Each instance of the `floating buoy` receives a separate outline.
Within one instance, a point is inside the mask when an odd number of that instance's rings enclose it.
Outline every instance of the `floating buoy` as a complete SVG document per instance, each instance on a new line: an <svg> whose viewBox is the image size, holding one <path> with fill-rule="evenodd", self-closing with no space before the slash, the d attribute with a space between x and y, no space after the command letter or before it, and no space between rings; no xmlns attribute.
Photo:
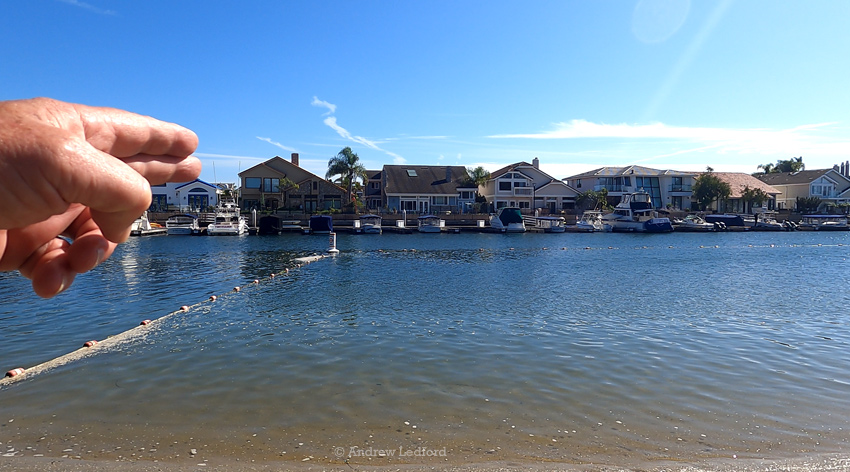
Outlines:
<svg viewBox="0 0 850 472"><path fill-rule="evenodd" d="M147 319L145 320L144 320L139 324L142 325L147 325L151 323L151 320Z"/></svg>
<svg viewBox="0 0 850 472"><path fill-rule="evenodd" d="M181 310L185 312L189 310L189 307L185 305L183 306L181 306Z"/></svg>
<svg viewBox="0 0 850 472"><path fill-rule="evenodd" d="M255 284L259 284L259 280L256 279L252 282Z"/></svg>
<svg viewBox="0 0 850 472"><path fill-rule="evenodd" d="M218 298L214 295L210 297L209 299L210 301L214 301Z"/></svg>
<svg viewBox="0 0 850 472"><path fill-rule="evenodd" d="M96 340L93 340L85 342L83 346L86 347L92 347L97 344L98 344L98 341Z"/></svg>
<svg viewBox="0 0 850 472"><path fill-rule="evenodd" d="M25 370L24 368L16 368L9 371L4 375L7 377L14 377L18 375L22 374L26 371Z"/></svg>
<svg viewBox="0 0 850 472"><path fill-rule="evenodd" d="M271 278L275 278L275 274L273 273L271 274L270 275Z"/></svg>
<svg viewBox="0 0 850 472"><path fill-rule="evenodd" d="M239 292L241 290L240 287L237 286L236 288L235 286L233 290L236 292Z"/></svg>

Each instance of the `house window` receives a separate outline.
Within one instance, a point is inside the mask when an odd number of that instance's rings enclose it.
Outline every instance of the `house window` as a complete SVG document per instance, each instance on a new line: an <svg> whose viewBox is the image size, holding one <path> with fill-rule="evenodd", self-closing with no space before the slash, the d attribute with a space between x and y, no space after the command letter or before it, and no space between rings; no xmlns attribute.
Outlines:
<svg viewBox="0 0 850 472"><path fill-rule="evenodd" d="M380 189L380 182L370 182L370 184L369 184L371 189Z"/></svg>
<svg viewBox="0 0 850 472"><path fill-rule="evenodd" d="M261 178L251 177L247 177L245 180L245 187L248 189L259 189L261 186L262 180Z"/></svg>
<svg viewBox="0 0 850 472"><path fill-rule="evenodd" d="M263 180L263 192L278 193L279 191L279 179L265 178Z"/></svg>
<svg viewBox="0 0 850 472"><path fill-rule="evenodd" d="M512 189L511 182L509 181L499 181L499 190L502 191L509 191Z"/></svg>
<svg viewBox="0 0 850 472"><path fill-rule="evenodd" d="M315 191L319 190L318 189L318 183L317 181L313 181L312 184L312 189Z"/></svg>
<svg viewBox="0 0 850 472"><path fill-rule="evenodd" d="M520 209L529 209L530 207L530 202L526 201L520 201L518 206L519 206Z"/></svg>
<svg viewBox="0 0 850 472"><path fill-rule="evenodd" d="M162 194L153 194L152 197L152 202L149 211L155 212L167 210L167 196Z"/></svg>
<svg viewBox="0 0 850 472"><path fill-rule="evenodd" d="M436 196L432 197L432 204L435 205L446 205L447 203L447 197L443 196Z"/></svg>

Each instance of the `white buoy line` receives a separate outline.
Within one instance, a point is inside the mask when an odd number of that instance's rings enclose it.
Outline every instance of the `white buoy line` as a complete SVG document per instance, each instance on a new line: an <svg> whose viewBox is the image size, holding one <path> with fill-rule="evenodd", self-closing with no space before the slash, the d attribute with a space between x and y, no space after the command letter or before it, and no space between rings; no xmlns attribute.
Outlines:
<svg viewBox="0 0 850 472"><path fill-rule="evenodd" d="M29 368L17 367L6 372L5 377L0 378L0 389L16 382L30 378L67 364L90 357L122 344L144 336L168 318L187 312L206 303L212 303L224 296L242 291L242 287L236 286L233 290L224 294L210 296L207 300L190 305L183 305L177 310L152 320L148 319L142 320L138 326L108 337L102 340L94 340L86 341L80 348L55 358ZM297 269L335 254L329 250L330 255L315 255L297 258L293 259L294 267L284 269L280 274L272 273L265 280L273 280L280 275L288 275L292 269ZM262 281L256 278L246 286L259 285Z"/></svg>

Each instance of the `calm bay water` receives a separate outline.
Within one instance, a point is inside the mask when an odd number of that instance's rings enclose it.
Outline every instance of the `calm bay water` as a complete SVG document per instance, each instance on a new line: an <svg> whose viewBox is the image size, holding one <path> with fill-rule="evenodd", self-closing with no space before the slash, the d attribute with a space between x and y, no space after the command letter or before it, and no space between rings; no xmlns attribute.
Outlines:
<svg viewBox="0 0 850 472"><path fill-rule="evenodd" d="M437 461L546 460L619 464L738 457L790 457L846 451L850 416L850 335L847 329L850 233L794 233L493 235L489 234L339 236L340 255L295 269L292 259L327 250L326 237L154 237L133 239L93 273L80 276L70 291L50 301L36 300L26 280L14 274L0 274L0 368L29 367L74 350L90 339L103 339L186 306L203 302L154 326L147 335L0 390L0 437L21 454L67 455L93 459L219 460L223 458L367 463L356 451L445 451L446 458L372 457L370 464ZM268 278L290 267L289 274Z"/></svg>

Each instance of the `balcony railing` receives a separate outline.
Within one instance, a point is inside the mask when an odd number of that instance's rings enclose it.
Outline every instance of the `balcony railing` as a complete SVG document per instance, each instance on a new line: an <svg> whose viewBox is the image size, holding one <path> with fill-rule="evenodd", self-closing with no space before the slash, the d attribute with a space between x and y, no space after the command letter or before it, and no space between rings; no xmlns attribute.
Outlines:
<svg viewBox="0 0 850 472"><path fill-rule="evenodd" d="M517 196L531 196L533 191L533 188L529 187L515 187L514 190L514 195Z"/></svg>
<svg viewBox="0 0 850 472"><path fill-rule="evenodd" d="M692 185L690 184L671 184L668 189L671 192L692 192Z"/></svg>

